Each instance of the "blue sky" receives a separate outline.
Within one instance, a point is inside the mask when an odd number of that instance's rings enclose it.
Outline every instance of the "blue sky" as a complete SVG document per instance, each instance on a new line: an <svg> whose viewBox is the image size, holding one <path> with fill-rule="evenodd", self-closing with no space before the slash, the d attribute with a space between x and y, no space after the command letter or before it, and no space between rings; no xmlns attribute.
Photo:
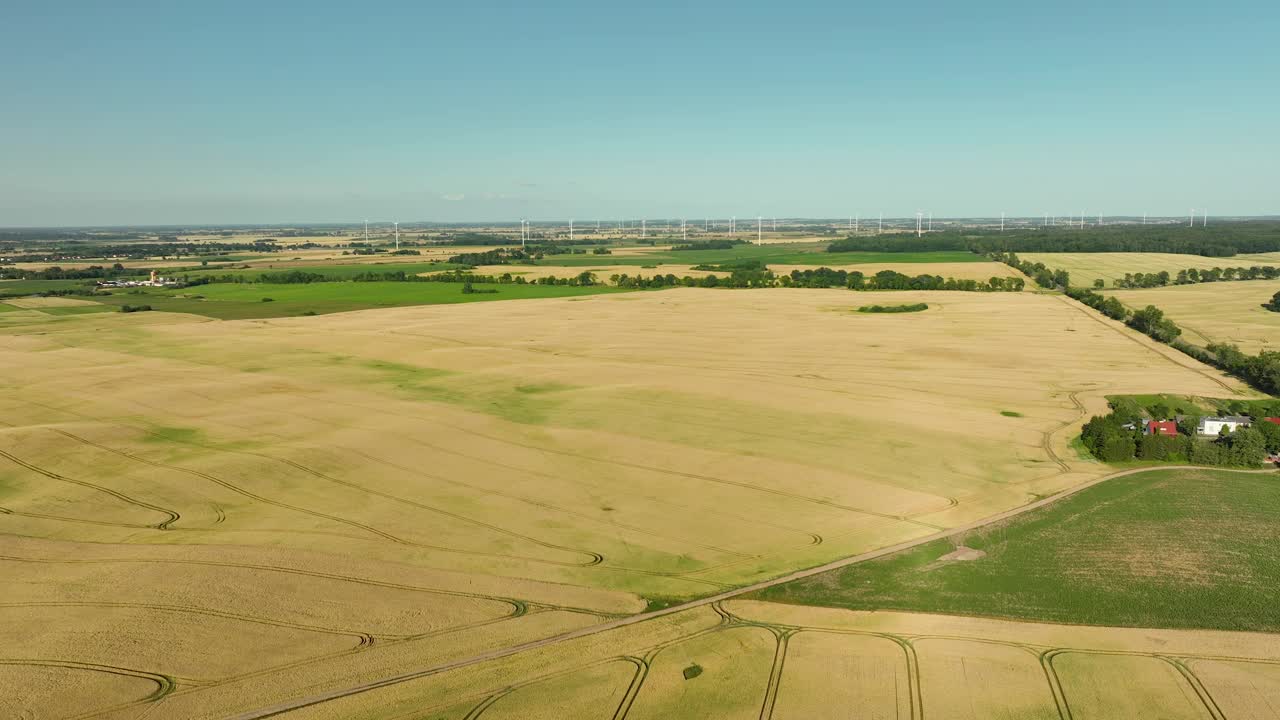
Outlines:
<svg viewBox="0 0 1280 720"><path fill-rule="evenodd" d="M667 217L909 215L921 208L938 216L1098 212L1183 215L1194 205L1217 215L1279 213L1280 4L1272 2L1178 3L939 3L723 3L151 2L42 2L11 0L0 10L0 226L40 225L464 220Z"/></svg>

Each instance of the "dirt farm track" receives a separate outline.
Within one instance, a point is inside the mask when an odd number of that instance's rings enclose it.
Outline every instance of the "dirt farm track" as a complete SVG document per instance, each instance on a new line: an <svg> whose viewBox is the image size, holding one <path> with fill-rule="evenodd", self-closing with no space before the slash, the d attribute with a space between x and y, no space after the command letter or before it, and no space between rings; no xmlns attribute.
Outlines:
<svg viewBox="0 0 1280 720"><path fill-rule="evenodd" d="M955 536L988 524L999 522L1048 505L1091 486L1119 477L1141 473L1179 468L1168 466L1160 468L1132 469L1109 474L1026 505L985 519L877 550L846 558L733 590L658 610L647 612L524 644L457 660L441 666L421 669L353 687L304 698L233 716L227 720L256 720L279 715L301 708L501 658L550 646L554 644L588 636L707 606L716 606L734 598L767 588L891 554L940 539ZM1233 470L1229 472L1277 475L1275 470Z"/></svg>

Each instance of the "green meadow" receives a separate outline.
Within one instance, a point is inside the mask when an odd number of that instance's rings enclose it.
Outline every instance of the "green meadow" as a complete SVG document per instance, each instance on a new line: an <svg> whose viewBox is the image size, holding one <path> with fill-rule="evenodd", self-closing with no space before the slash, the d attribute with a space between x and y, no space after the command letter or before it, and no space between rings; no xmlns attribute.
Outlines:
<svg viewBox="0 0 1280 720"><path fill-rule="evenodd" d="M413 275L425 272L436 272L459 268L464 266L443 262L388 262L384 263L340 263L292 266L284 267L260 266L249 268L218 268L188 269L177 274L198 277L202 275L229 276L255 281L264 275L292 272L302 272L323 275L326 279L339 280L348 280L358 275L373 273L403 272L407 275Z"/></svg>
<svg viewBox="0 0 1280 720"><path fill-rule="evenodd" d="M92 281L78 280L0 280L0 297L19 297L38 294L42 292L80 288L92 288Z"/></svg>
<svg viewBox="0 0 1280 720"><path fill-rule="evenodd" d="M497 291L464 294L460 283L428 282L326 282L309 284L219 283L174 290L148 288L119 291L94 300L111 305L150 305L153 310L196 314L219 319L242 319L284 317L403 306L543 298L572 297L606 293L627 292L621 289L599 286L583 287L540 285L477 285L478 289Z"/></svg>
<svg viewBox="0 0 1280 720"><path fill-rule="evenodd" d="M1280 604L1274 602L1275 588L1280 587L1280 522L1280 474L1251 474L1206 470L1163 470L1121 477L1096 485L1049 506L976 531L955 540L942 540L886 557L770 588L753 596L760 600L865 610L893 610L985 616L1077 624L1280 632ZM945 559L960 544L986 554L970 561Z"/></svg>

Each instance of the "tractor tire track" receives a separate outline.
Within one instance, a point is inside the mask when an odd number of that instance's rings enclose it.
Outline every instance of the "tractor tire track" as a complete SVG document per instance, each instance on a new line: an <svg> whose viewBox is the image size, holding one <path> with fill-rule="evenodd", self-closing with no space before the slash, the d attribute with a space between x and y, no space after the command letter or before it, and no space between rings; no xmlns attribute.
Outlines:
<svg viewBox="0 0 1280 720"><path fill-rule="evenodd" d="M314 477L365 493L383 498L447 517L465 523L549 549L570 553L585 555L590 558L587 562L575 564L582 567L588 567L601 564L605 557L600 553L554 544L498 526L390 493L366 487L354 482L345 481L286 458L248 451L228 450L202 445L207 448L230 453L246 455L284 464Z"/></svg>
<svg viewBox="0 0 1280 720"><path fill-rule="evenodd" d="M1127 326L1118 327L1108 322L1104 317L1092 312L1085 306L1062 295L1054 295L1061 301L1080 312L1101 325L1116 332L1126 339L1159 356L1171 363L1184 369L1197 373L1218 385L1228 392L1234 395L1240 394L1237 389L1228 384L1218 377L1197 366L1190 365L1180 362L1178 358L1165 354L1162 349L1150 346L1147 342L1159 344L1154 340L1145 341L1137 337L1130 335ZM1183 355L1175 349L1168 348L1172 352Z"/></svg>
<svg viewBox="0 0 1280 720"><path fill-rule="evenodd" d="M564 633L554 636L494 650L338 690L329 691L278 703L255 710L231 716L226 720L260 720L329 701L403 683L597 634L715 603L840 568L890 555L941 539L949 538L1044 507L1106 481L1135 474L1173 469L1202 469L1192 466L1171 466L1155 468L1137 468L1117 472L1088 481L1025 505L942 531L741 587L718 594ZM911 690L913 701L912 718L922 717L917 665ZM1276 475L1275 470L1235 470L1241 473ZM908 651L909 673L911 663L917 663L913 649Z"/></svg>
<svg viewBox="0 0 1280 720"><path fill-rule="evenodd" d="M169 529L172 524L180 519L181 515L176 511L139 500L125 494L97 484L64 476L23 460L1 449L0 456L30 471L48 478L88 488L108 495L128 504L165 515L167 519L159 523L143 526L160 530Z"/></svg>
<svg viewBox="0 0 1280 720"><path fill-rule="evenodd" d="M156 673L117 666L77 661L13 658L0 658L0 665L23 667L45 667L96 672L134 679L148 680L156 684L156 689L143 698L72 716L67 720L77 720L107 713L113 713L144 705L152 705L175 691L178 682L173 677Z"/></svg>
<svg viewBox="0 0 1280 720"><path fill-rule="evenodd" d="M902 521L936 529L937 527L913 519L909 516L899 515L850 506L801 494L729 479L619 460L611 460L569 450L542 447L466 428L449 425L447 429L481 438L495 443L514 446L541 453L553 454L605 465L625 467L658 474L732 486L763 493L786 497L799 501L833 508L845 511ZM390 413L439 427L443 424L429 418L401 413ZM353 403L334 403L370 411L376 409Z"/></svg>
<svg viewBox="0 0 1280 720"><path fill-rule="evenodd" d="M442 589L384 581L326 572L279 566L204 560L174 559L111 558L103 559L65 559L31 558L7 555L0 555L0 560L41 564L106 564L110 563L133 564L184 565L211 567L223 567L327 579L372 587L376 587L507 603L512 606L512 612L508 617L515 617L524 613L524 602L508 597ZM591 612L587 609L564 606L543 605L556 609L578 612Z"/></svg>
<svg viewBox="0 0 1280 720"><path fill-rule="evenodd" d="M371 645L374 641L374 634L362 631L330 628L322 626L279 620L209 608L181 605L150 603L94 601L28 601L26 602L0 602L0 608L99 608L132 609L192 614L235 620L241 622L356 638L359 646ZM390 638L409 636L384 636Z"/></svg>
<svg viewBox="0 0 1280 720"><path fill-rule="evenodd" d="M445 547L408 540L356 521L267 498L205 472L152 460L126 451L98 444L62 429L50 428L56 432L76 441L152 466L167 469L201 478L236 493L262 503L321 518L360 529L395 543L408 546L425 548L437 551L502 559L541 563L566 567L588 567L600 563L594 558L586 563L573 563L546 559ZM197 443L174 441L216 451L233 452ZM152 435L172 440L149 430ZM245 454L268 458L254 453L240 452ZM289 461L282 461L294 465Z"/></svg>
<svg viewBox="0 0 1280 720"><path fill-rule="evenodd" d="M340 450L352 453L372 461L435 480L471 489L477 492L502 496L541 507L640 532L664 539L695 545L714 551L750 557L746 554L723 548L701 544L694 540L671 537L638 527L592 517L537 499L491 489L459 480L433 475L386 460L347 446L334 446ZM591 483L566 476L556 475L504 463L489 457L474 455L394 432L386 433L408 443L477 463L494 466L508 471L558 482L569 482L591 490L598 490ZM700 511L738 521L806 535L812 539L811 544L821 544L822 536L807 531L755 518L749 518L711 508L705 508ZM292 419L302 418L322 427L329 427L331 423L314 417L293 413L286 413L262 407L261 412L285 415ZM687 506L653 497L641 496L645 501L685 510ZM383 429L352 424L350 428L385 433ZM349 407L372 411L368 407L354 403L334 403ZM400 417L426 421L418 416L389 412ZM947 498L953 507L956 503L955 498Z"/></svg>
<svg viewBox="0 0 1280 720"><path fill-rule="evenodd" d="M637 526L592 516L584 513L564 508L533 498L486 488L461 481L431 474L387 460L350 448L342 449L370 461L436 481L465 488L484 495L491 495L510 499L544 509L561 513L587 521L619 528L661 539L679 542L720 553L742 557L753 557L749 554L679 538L671 538L651 530Z"/></svg>

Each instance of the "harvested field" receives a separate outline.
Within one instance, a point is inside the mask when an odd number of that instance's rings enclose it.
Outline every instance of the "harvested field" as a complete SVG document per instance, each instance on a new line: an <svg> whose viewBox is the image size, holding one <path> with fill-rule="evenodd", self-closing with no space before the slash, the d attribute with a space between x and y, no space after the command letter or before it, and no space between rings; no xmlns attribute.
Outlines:
<svg viewBox="0 0 1280 720"><path fill-rule="evenodd" d="M1116 279L1122 278L1128 273L1156 273L1165 271L1173 275L1182 270L1261 266L1280 266L1280 252L1255 254L1243 254L1230 257L1208 257L1193 255L1162 253L1031 253L1019 254L1020 258L1032 262L1040 262L1050 268L1069 271L1073 286L1092 287L1096 279L1102 279L1108 288L1112 287Z"/></svg>
<svg viewBox="0 0 1280 720"><path fill-rule="evenodd" d="M1145 289L1107 291L1128 306L1140 309L1149 305L1155 305L1183 329L1184 337L1194 344L1225 343L1237 344L1243 351L1251 354L1263 350L1280 350L1280 313L1262 308L1280 289L1280 280L1218 282Z"/></svg>
<svg viewBox="0 0 1280 720"><path fill-rule="evenodd" d="M4 596L14 603L1 624L5 662L115 666L128 671L117 697L137 697L135 677L168 676L176 684L148 718L214 717L555 635L662 602L690 598L915 537L1016 506L1106 472L1069 451L1071 430L1109 394L1167 392L1206 396L1245 390L1217 373L1056 298L1034 294L876 293L880 303L929 302L930 312L897 317L860 315L848 290L676 291L395 309L312 318L221 321L162 312L28 318L0 329L0 521ZM649 696L635 695L631 718L747 697L732 712L757 717L774 672L775 632L744 628L662 649L720 621L706 608L620 635L653 652ZM404 713L457 707L460 699L577 667L594 651L591 636L510 677L475 674L422 701L435 679L379 693ZM365 699L325 707L344 718L365 715ZM521 692L570 692L569 678Z"/></svg>

